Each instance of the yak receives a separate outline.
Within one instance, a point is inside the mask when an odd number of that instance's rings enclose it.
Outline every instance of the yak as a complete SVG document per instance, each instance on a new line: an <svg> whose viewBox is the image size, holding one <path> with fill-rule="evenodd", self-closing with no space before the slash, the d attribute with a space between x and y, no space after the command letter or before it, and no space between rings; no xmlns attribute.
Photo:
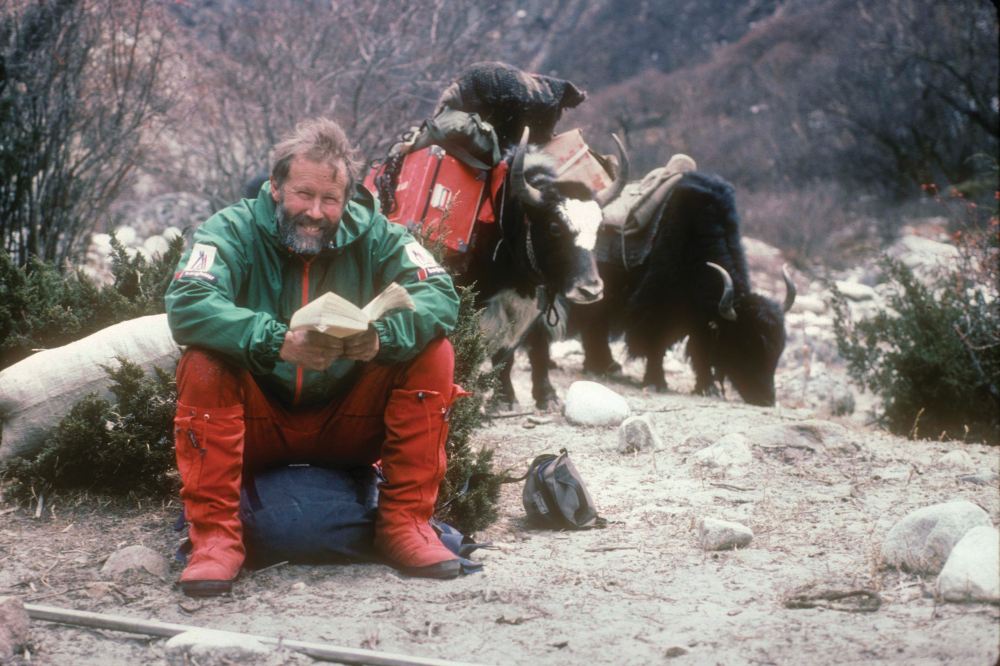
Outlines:
<svg viewBox="0 0 1000 666"><path fill-rule="evenodd" d="M621 370L609 352L609 336L624 333L629 356L646 358L643 384L662 392L667 389L661 363L666 350L687 336L687 352L696 376L695 394L718 395L728 379L743 400L751 404L769 406L775 403L774 373L785 344L784 314L793 304L797 291L786 270L782 271L787 293L782 306L752 291L732 187L720 177L696 171L684 174L672 191L656 222L657 227L641 264L625 267L620 259L604 257L597 265L605 287L605 299L592 305L569 304L569 329L580 332L585 355L584 371L602 376ZM543 327L535 327L527 340L534 381L546 385L549 363L548 338ZM601 233L618 233L606 224ZM537 403L543 409L552 405Z"/></svg>
<svg viewBox="0 0 1000 666"><path fill-rule="evenodd" d="M604 192L595 193L580 183L557 181L556 170L549 157L536 147L527 145L529 132L526 128L520 143L507 158L510 166L501 201L494 209L503 211L498 223L477 225L470 248L462 266L451 271L458 285L475 285L477 306L484 310L481 323L493 364L500 367L497 400L504 405L513 405L514 392L510 377L513 354L531 327L553 307L557 298L579 305L596 302L603 296L603 286L593 252L604 206L621 192L627 178L623 172Z"/></svg>

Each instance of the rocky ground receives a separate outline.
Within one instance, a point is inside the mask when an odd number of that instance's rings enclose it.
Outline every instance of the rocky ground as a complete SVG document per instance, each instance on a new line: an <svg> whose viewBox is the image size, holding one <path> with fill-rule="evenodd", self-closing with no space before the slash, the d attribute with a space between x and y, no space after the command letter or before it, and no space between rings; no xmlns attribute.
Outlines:
<svg viewBox="0 0 1000 666"><path fill-rule="evenodd" d="M934 574L901 572L888 565L884 548L891 529L912 510L963 499L984 509L984 521L1000 524L1000 450L983 445L903 440L876 429L871 418L872 399L852 386L835 354L824 285L797 274L801 297L788 319L789 343L777 376L779 407L758 409L737 400L692 397L693 378L677 348L665 361L670 394L646 393L638 383L643 368L615 346L624 373L603 383L624 398L632 414L645 415L660 444L637 452L621 453L617 426L575 426L560 415L503 414L480 433L477 442L494 450L499 468L524 469L534 456L567 447L608 524L602 529L574 532L532 529L525 521L520 482L503 486L500 521L475 537L494 545L473 555L485 564L483 572L446 582L405 579L383 565L317 566L282 565L241 576L231 597L199 601L187 599L173 586L181 568L168 560L179 538L172 528L178 504L120 506L98 498L55 501L40 514L0 501L0 593L29 603L461 662L488 664L787 664L792 663L995 664L1000 652L1000 608L994 603L943 601ZM250 655L250 645L199 655L152 637L32 621L12 664L311 663L312 659L286 650ZM716 519L738 523L754 534L748 544L735 550L707 551L699 526ZM578 342L555 344L553 381L563 396L573 381L584 379ZM779 291L780 254L749 241L756 285ZM859 312L879 306L879 286L861 269L856 274L839 276ZM110 572L110 555L136 544L154 550L151 571ZM706 458L704 451L721 440L738 443L743 456ZM928 245L917 238L903 258L948 255L941 244ZM526 361L520 357L513 376L523 406L529 402Z"/></svg>

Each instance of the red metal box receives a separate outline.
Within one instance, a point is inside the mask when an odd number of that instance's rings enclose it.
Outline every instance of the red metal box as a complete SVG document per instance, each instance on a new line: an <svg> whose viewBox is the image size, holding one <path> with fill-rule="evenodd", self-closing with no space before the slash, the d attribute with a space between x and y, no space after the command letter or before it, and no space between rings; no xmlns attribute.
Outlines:
<svg viewBox="0 0 1000 666"><path fill-rule="evenodd" d="M445 247L458 252L465 252L468 248L479 208L486 188L488 172L475 169L448 155L440 146L429 146L406 155L396 184L394 205L390 211L384 211L389 220L406 226L421 240L435 241L443 234ZM374 179L383 172L385 165L372 169L365 181L366 187L375 192Z"/></svg>

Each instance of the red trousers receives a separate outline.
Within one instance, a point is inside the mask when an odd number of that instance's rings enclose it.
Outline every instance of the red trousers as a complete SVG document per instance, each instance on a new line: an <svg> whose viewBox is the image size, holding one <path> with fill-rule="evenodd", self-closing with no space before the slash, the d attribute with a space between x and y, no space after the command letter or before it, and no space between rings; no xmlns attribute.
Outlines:
<svg viewBox="0 0 1000 666"><path fill-rule="evenodd" d="M453 396L454 353L449 340L441 338L433 341L410 362L384 366L374 361L364 364L359 378L348 393L326 405L304 408L286 406L264 394L250 373L203 349L191 348L184 353L177 370L179 416L186 405L204 408L223 408L242 405L245 428L243 463L245 468L253 469L288 463L307 463L349 465L365 465L379 460L386 435L386 407L393 390L438 392L445 400L446 410Z"/></svg>

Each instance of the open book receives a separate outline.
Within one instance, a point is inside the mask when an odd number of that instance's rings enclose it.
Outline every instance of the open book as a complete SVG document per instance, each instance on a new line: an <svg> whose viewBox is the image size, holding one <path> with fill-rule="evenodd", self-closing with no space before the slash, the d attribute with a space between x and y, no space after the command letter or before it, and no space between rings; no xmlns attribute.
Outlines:
<svg viewBox="0 0 1000 666"><path fill-rule="evenodd" d="M406 309L415 310L415 306L408 292L394 281L369 303L364 308L360 308L337 294L329 292L312 301L295 312L290 321L291 330L310 329L338 338L348 337L366 330L371 322L378 319L388 311L396 309Z"/></svg>

